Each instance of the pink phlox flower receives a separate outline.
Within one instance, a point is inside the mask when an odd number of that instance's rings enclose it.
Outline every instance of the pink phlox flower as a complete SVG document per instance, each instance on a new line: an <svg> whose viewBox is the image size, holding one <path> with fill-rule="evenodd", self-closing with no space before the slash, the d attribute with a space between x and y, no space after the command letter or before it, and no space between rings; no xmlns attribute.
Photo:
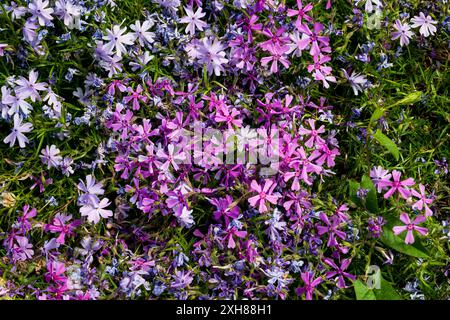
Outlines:
<svg viewBox="0 0 450 320"><path fill-rule="evenodd" d="M136 89L137 90L133 90L130 86L128 89L129 96L123 98L125 103L130 103L128 102L132 101L133 110L139 110L140 108L139 101L146 103L148 99L148 97L142 94L143 90L142 86L139 84Z"/></svg>
<svg viewBox="0 0 450 320"><path fill-rule="evenodd" d="M310 272L309 271L305 272L301 272L301 278L302 279L304 283L304 287L300 287L296 289L296 291L297 295L301 296L301 295L305 294L306 298L306 300L312 300L312 297L316 286L317 286L322 282L322 278L318 277L314 279L314 272Z"/></svg>
<svg viewBox="0 0 450 320"><path fill-rule="evenodd" d="M337 277L337 287L342 289L347 287L345 282L345 278L347 278L353 281L356 280L356 276L344 271L348 268L349 264L350 266L351 260L349 259L344 259L339 267L333 260L329 258L325 258L324 260L325 264L326 264L333 268L334 270L326 272L326 278L328 279L332 278Z"/></svg>
<svg viewBox="0 0 450 320"><path fill-rule="evenodd" d="M302 23L302 19L304 19L308 22L312 22L312 18L306 14L306 13L310 11L314 8L313 7L312 3L308 3L307 5L303 7L302 0L297 0L297 4L298 8L297 10L293 9L288 9L287 14L288 17L292 17L297 16L297 20L296 20L295 24L298 28Z"/></svg>
<svg viewBox="0 0 450 320"><path fill-rule="evenodd" d="M428 217L433 215L433 213L431 209L427 206L433 203L433 199L432 198L428 198L425 193L425 186L419 183L419 187L420 193L413 189L411 189L411 194L415 197L419 199L416 203L413 204L412 208L420 210L425 209L425 216Z"/></svg>
<svg viewBox="0 0 450 320"><path fill-rule="evenodd" d="M397 235L407 230L407 234L405 238L405 243L407 244L411 244L415 241L413 233L414 230L418 232L420 234L424 236L428 234L428 230L427 228L418 226L418 224L422 223L422 222L426 221L426 217L422 215L417 216L413 221L411 221L407 213L402 213L400 216L400 220L406 225L404 226L397 226L393 227L393 231L395 235Z"/></svg>
<svg viewBox="0 0 450 320"><path fill-rule="evenodd" d="M390 189L384 194L384 198L386 199L393 195L395 192L399 192L400 195L405 199L406 199L410 196L411 192L406 188L415 184L415 182L413 178L409 178L402 181L400 181L401 174L402 173L396 170L392 170L392 175L393 181L388 180L386 179L379 181L378 186L382 188L389 187Z"/></svg>
<svg viewBox="0 0 450 320"><path fill-rule="evenodd" d="M248 199L251 206L256 207L258 206L259 213L263 213L268 211L268 207L266 206L266 202L269 202L273 204L277 204L278 200L281 196L277 194L273 194L274 189L277 185L277 183L270 179L266 179L263 187L258 184L256 180L251 181L251 190L257 192L258 194Z"/></svg>
<svg viewBox="0 0 450 320"><path fill-rule="evenodd" d="M344 231L338 230L338 229L340 225L340 221L339 217L335 216L333 216L329 218L328 217L325 213L321 212L320 215L320 219L326 224L317 226L318 233L320 236L326 233L328 234L328 239L327 246L330 247L336 247L338 244L336 239L336 235L339 238L344 240L346 238L346 234Z"/></svg>
<svg viewBox="0 0 450 320"><path fill-rule="evenodd" d="M306 129L304 126L300 127L298 131L300 135L305 135L309 136L309 139L305 142L305 146L312 148L315 144L320 145L324 144L325 140L318 135L325 132L325 126L321 125L317 130L314 123L317 122L313 119L308 119L307 121L311 129Z"/></svg>

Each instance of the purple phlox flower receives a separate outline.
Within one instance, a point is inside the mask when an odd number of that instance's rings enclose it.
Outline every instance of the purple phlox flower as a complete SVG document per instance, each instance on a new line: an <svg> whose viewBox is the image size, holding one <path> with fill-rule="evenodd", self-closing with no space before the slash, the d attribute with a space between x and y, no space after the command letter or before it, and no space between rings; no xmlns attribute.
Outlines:
<svg viewBox="0 0 450 320"><path fill-rule="evenodd" d="M23 99L30 98L32 102L38 101L41 99L38 91L47 91L47 83L37 83L38 75L39 75L37 71L32 70L29 74L29 78L28 79L21 77L14 82L18 85L15 89L15 93Z"/></svg>
<svg viewBox="0 0 450 320"><path fill-rule="evenodd" d="M28 259L31 259L34 254L34 251L32 250L33 246L32 245L29 241L27 237L23 236L16 236L15 239L16 242L12 248L13 258L14 261L24 261Z"/></svg>
<svg viewBox="0 0 450 320"><path fill-rule="evenodd" d="M45 191L45 185L49 185L53 183L53 179L51 178L45 179L45 177L46 173L41 173L38 177L32 176L31 178L34 182L34 184L30 187L31 191L33 189L37 186L39 186L39 192L42 193Z"/></svg>
<svg viewBox="0 0 450 320"><path fill-rule="evenodd" d="M97 224L100 220L100 218L107 218L113 216L113 211L104 209L110 205L109 199L105 198L99 202L86 204L80 208L80 212L82 216L87 216L87 220L92 223Z"/></svg>
<svg viewBox="0 0 450 320"><path fill-rule="evenodd" d="M117 88L122 93L126 91L127 89L126 85L124 84L122 80L112 80L110 84L109 84L107 88L108 94L112 95L116 95L115 94Z"/></svg>
<svg viewBox="0 0 450 320"><path fill-rule="evenodd" d="M118 25L114 25L112 29L106 29L106 35L102 38L106 41L108 41L104 46L105 50L110 54L115 50L115 52L119 58L124 54L127 53L127 48L126 50L125 45L132 45L134 41L134 36L130 33L125 33L127 29L126 27L122 28Z"/></svg>
<svg viewBox="0 0 450 320"><path fill-rule="evenodd" d="M241 24L243 25L242 28L244 32L247 32L247 36L248 42L252 42L253 40L253 36L252 32L254 31L258 32L262 30L263 26L261 23L255 23L258 21L259 17L254 14L249 17L246 16Z"/></svg>
<svg viewBox="0 0 450 320"><path fill-rule="evenodd" d="M175 150L175 146L173 144L169 144L167 147L167 153L162 149L164 148L159 147L156 153L156 155L159 159L164 160L165 160L160 167L160 170L167 173L171 164L175 171L179 170L179 165L176 163L180 163L185 160L186 160L186 156L185 154L181 149Z"/></svg>
<svg viewBox="0 0 450 320"><path fill-rule="evenodd" d="M231 113L230 110L226 107L219 110L217 110L214 120L217 122L223 122L227 123L228 129L232 129L233 125L237 127L241 127L242 125L242 119L238 118L237 120L236 117L239 117L241 113L235 108L231 109Z"/></svg>
<svg viewBox="0 0 450 320"><path fill-rule="evenodd" d="M18 219L14 227L18 229L22 230L22 233L25 233L31 230L31 225L29 221L30 219L35 217L37 214L37 209L33 207L30 211L30 207L27 203L23 208L23 213Z"/></svg>
<svg viewBox="0 0 450 320"><path fill-rule="evenodd" d="M261 33L270 38L258 45L265 51L267 51L273 54L278 54L280 55L290 50L288 45L289 41L289 37L285 35L285 28L278 28L274 33L269 29L264 29Z"/></svg>
<svg viewBox="0 0 450 320"><path fill-rule="evenodd" d="M137 271L139 273L145 274L149 272L151 269L151 268L155 266L155 261L153 260L147 260L141 257L140 257L130 261L129 264L131 264L131 268L129 268L133 271Z"/></svg>
<svg viewBox="0 0 450 320"><path fill-rule="evenodd" d="M304 50L309 45L311 45L310 52L309 52L312 57L317 56L321 53L323 49L321 49L320 45L325 46L323 47L328 47L329 43L329 38L326 36L321 36L320 33L324 30L324 26L321 23L315 22L313 26L313 31L306 24L302 24L297 27L299 31L306 36L299 41L298 46L300 50Z"/></svg>
<svg viewBox="0 0 450 320"><path fill-rule="evenodd" d="M303 147L298 148L297 157L295 157L291 163L290 167L295 168L297 170L301 170L300 176L305 183L312 186L312 181L308 178L308 173L313 172L317 174L321 173L323 169L322 167L317 165L312 162L316 159L317 155L312 154L308 157Z"/></svg>
<svg viewBox="0 0 450 320"><path fill-rule="evenodd" d="M85 204L89 204L99 202L97 195L103 195L104 191L103 187L101 183L97 183L95 179L96 178L91 175L87 175L86 178L86 183L80 179L80 181L77 186L77 187L80 191L84 193L84 194L80 196L79 203L84 205Z"/></svg>
<svg viewBox="0 0 450 320"><path fill-rule="evenodd" d="M239 207L235 205L232 205L233 201L233 197L229 195L227 195L223 198L214 198L209 200L210 203L214 205L217 209L213 212L214 220L215 218L218 222L223 216L223 220L224 218L226 224L228 225L231 220L238 218L239 214Z"/></svg>
<svg viewBox="0 0 450 320"><path fill-rule="evenodd" d="M411 193L406 187L409 187L415 184L415 182L413 178L409 178L402 181L400 181L401 174L402 173L396 170L392 170L392 175L393 181L385 179L380 181L379 180L378 186L382 188L389 187L390 189L384 194L384 198L387 199L391 196L396 192L400 192L399 193L405 200L409 197Z"/></svg>
<svg viewBox="0 0 450 320"><path fill-rule="evenodd" d="M382 232L382 226L386 224L386 220L383 217L379 216L374 218L369 218L368 222L368 226L367 228L371 237L375 238L379 238L381 236Z"/></svg>
<svg viewBox="0 0 450 320"><path fill-rule="evenodd" d="M292 9L288 9L287 12L287 16L289 17L293 17L297 16L297 20L296 20L295 24L297 28L302 25L302 19L304 19L308 22L312 22L312 18L306 14L306 13L310 11L314 8L313 7L312 3L308 3L307 5L303 7L302 0L297 0L297 2L298 10Z"/></svg>
<svg viewBox="0 0 450 320"><path fill-rule="evenodd" d="M373 167L371 171L370 172L370 176L374 184L377 188L378 193L380 193L383 189L382 185L381 187L379 183L379 182L385 180L390 180L391 176L392 176L389 172L389 171L384 169L380 166L376 167Z"/></svg>
<svg viewBox="0 0 450 320"><path fill-rule="evenodd" d="M144 103L146 103L148 99L146 95L140 94L144 91L143 90L142 86L139 84L136 89L137 90L133 90L130 86L128 89L129 96L124 97L124 102L129 104L131 100L132 102L133 110L138 110L140 109L139 100L143 102Z"/></svg>
<svg viewBox="0 0 450 320"><path fill-rule="evenodd" d="M47 272L44 277L47 282L50 282L64 284L66 283L67 279L64 275L64 274L66 270L64 263L57 261L51 261L47 262Z"/></svg>
<svg viewBox="0 0 450 320"><path fill-rule="evenodd" d="M319 144L319 148L317 150L313 151L312 155L316 156L317 154L318 158L315 161L317 165L322 166L326 161L326 163L329 168L334 167L335 163L335 159L337 155L340 155L339 149L337 148L330 149L326 143L322 143L324 144Z"/></svg>
<svg viewBox="0 0 450 320"><path fill-rule="evenodd" d="M181 23L185 23L189 24L186 27L185 31L186 33L190 33L191 36L194 36L196 28L201 31L206 27L207 27L207 23L201 20L206 14L207 13L202 12L202 8L198 7L195 13L192 7L184 7L186 14L186 16L182 17L180 20Z"/></svg>
<svg viewBox="0 0 450 320"><path fill-rule="evenodd" d="M337 246L336 236L342 239L346 239L346 233L343 231L337 229L340 225L340 220L337 216L333 216L329 219L327 215L323 212L321 212L319 216L321 220L325 223L325 226L321 225L317 226L318 234L321 236L326 233L328 234L328 239L327 246L329 247L333 247Z"/></svg>
<svg viewBox="0 0 450 320"><path fill-rule="evenodd" d="M317 286L322 282L322 278L318 277L316 279L312 279L314 278L314 272L312 272L306 271L308 272L303 272L301 273L301 277L304 283L304 287L297 288L296 291L297 295L301 295L305 294L306 296L306 300L312 300L312 297L316 286Z"/></svg>
<svg viewBox="0 0 450 320"><path fill-rule="evenodd" d="M182 227L191 228L194 224L195 226L195 222L192 215L193 210L190 210L186 207L182 207L181 214L177 215L176 216L178 220L178 221Z"/></svg>
<svg viewBox="0 0 450 320"><path fill-rule="evenodd" d="M345 69L341 69L343 72L345 77L350 84L355 95L356 95L357 97L359 92L363 92L364 88L368 81L366 77L365 76L360 74L353 71L351 75L349 75Z"/></svg>
<svg viewBox="0 0 450 320"><path fill-rule="evenodd" d="M422 36L427 37L431 35L434 35L437 30L435 26L436 23L437 25L437 21L433 20L430 15L426 16L423 12L419 12L419 16L414 16L411 20L412 24L411 27L414 28L420 27L419 31Z"/></svg>
<svg viewBox="0 0 450 320"><path fill-rule="evenodd" d="M393 27L396 31L392 33L392 40L396 40L396 39L400 38L400 45L402 48L405 44L406 46L409 44L409 40L411 39L414 34L410 29L411 29L408 23L402 24L402 23L398 18L394 23Z"/></svg>
<svg viewBox="0 0 450 320"><path fill-rule="evenodd" d="M284 46L279 48L275 46L271 53L272 55L270 56L261 58L261 66L265 66L271 62L270 73L275 73L279 72L278 63L281 63L285 68L289 68L290 64L290 62L285 54L283 54L290 50L288 46Z"/></svg>
<svg viewBox="0 0 450 320"><path fill-rule="evenodd" d="M281 237L280 236L279 232L284 232L286 229L287 222L281 220L282 216L280 212L277 208L275 208L272 215L271 219L265 221L265 224L269 226L266 230L267 235L268 234L271 241L279 241Z"/></svg>
<svg viewBox="0 0 450 320"><path fill-rule="evenodd" d="M142 25L140 21L136 21L135 24L130 26L130 29L134 31L134 33L131 33L134 38L138 40L140 44L143 48L146 43L153 43L154 41L155 34L152 32L148 31L154 24L155 23L151 20L146 20L142 23Z"/></svg>
<svg viewBox="0 0 450 320"><path fill-rule="evenodd" d="M325 126L321 124L320 128L316 129L315 126L315 122L317 122L313 119L308 119L307 121L311 129L310 130L303 127L303 126L299 128L298 133L301 135L306 135L310 138L305 142L305 146L311 148L316 144L324 144L325 140L322 139L319 134L324 133L325 131Z"/></svg>
<svg viewBox="0 0 450 320"><path fill-rule="evenodd" d="M411 189L411 194L415 197L419 199L416 203L413 204L412 208L415 209L422 210L424 207L425 211L425 216L428 217L433 215L433 213L431 209L427 206L433 203L433 199L432 198L428 198L425 193L425 186L419 183L419 187L420 193L413 189Z"/></svg>
<svg viewBox="0 0 450 320"><path fill-rule="evenodd" d="M210 76L214 73L216 76L220 76L221 72L225 71L223 64L229 63L224 51L225 47L217 38L213 37L206 37L202 39L201 46L198 53L199 54L198 58L201 65L205 64L207 71Z"/></svg>
<svg viewBox="0 0 450 320"><path fill-rule="evenodd" d="M405 243L407 244L411 244L415 241L413 233L414 230L418 232L419 234L424 235L424 236L428 234L428 230L427 228L418 226L418 224L422 223L422 222L426 221L426 216L422 215L417 216L413 221L411 221L407 213L402 213L400 216L400 220L406 225L404 226L397 226L393 227L393 231L395 235L397 235L407 230L407 234L405 238Z"/></svg>
<svg viewBox="0 0 450 320"><path fill-rule="evenodd" d="M177 270L173 276L172 274L173 281L171 284L171 288L174 289L183 289L187 287L192 283L193 279L191 271Z"/></svg>
<svg viewBox="0 0 450 320"><path fill-rule="evenodd" d="M350 264L351 260L349 259L344 259L339 267L333 260L329 258L324 258L324 262L335 270L326 272L326 278L329 279L337 276L337 287L342 289L347 287L345 283L345 278L347 278L353 281L356 280L356 276L352 275L345 271L348 267Z"/></svg>
<svg viewBox="0 0 450 320"><path fill-rule="evenodd" d="M258 184L256 180L251 181L251 190L256 192L259 194L248 199L249 204L254 207L258 206L258 209L261 214L269 210L266 205L266 201L267 201L275 205L281 196L277 194L273 194L273 192L277 184L277 183L269 179L265 179L264 187Z"/></svg>
<svg viewBox="0 0 450 320"><path fill-rule="evenodd" d="M236 247L236 243L235 242L234 237L237 237L242 239L246 237L247 233L246 231L240 231L234 226L232 226L225 231L225 235L223 239L223 241L227 242L227 248L228 248L232 249Z"/></svg>
<svg viewBox="0 0 450 320"><path fill-rule="evenodd" d="M56 242L60 244L65 244L65 237L68 236L72 237L76 234L72 231L81 224L81 220L75 220L70 223L67 223L72 219L72 215L65 215L58 212L53 219L51 224L46 224L44 230L49 231L53 233L59 233L58 237L56 238Z"/></svg>
<svg viewBox="0 0 450 320"><path fill-rule="evenodd" d="M34 0L28 4L29 11L32 15L31 20L34 21L38 20L39 24L39 25L44 26L53 19L52 15L50 15L54 12L53 8L49 7L49 1L47 0Z"/></svg>
<svg viewBox="0 0 450 320"><path fill-rule="evenodd" d="M13 121L14 125L12 130L10 134L4 138L3 142L7 144L8 142L10 147L12 147L15 143L17 139L20 148L24 148L29 141L29 139L23 134L29 132L33 129L33 125L30 123L22 123L22 118L17 114L18 113L14 114Z"/></svg>
<svg viewBox="0 0 450 320"><path fill-rule="evenodd" d="M25 117L30 114L31 110L33 109L32 107L22 96L18 95L11 95L11 91L4 86L0 89L2 90L2 94L1 103L4 105L9 106L8 114L11 116L22 113Z"/></svg>
<svg viewBox="0 0 450 320"><path fill-rule="evenodd" d="M126 139L130 130L132 129L132 119L134 115L132 111L128 109L125 110L125 114L121 113L124 108L124 106L123 105L117 104L116 109L111 120L110 121L107 126L114 130L114 131L121 132L121 137L122 139Z"/></svg>
<svg viewBox="0 0 450 320"><path fill-rule="evenodd" d="M44 164L46 164L48 169L52 167L57 167L61 164L62 158L60 154L60 150L54 145L48 146L48 145L43 149L41 151L41 155L39 156Z"/></svg>

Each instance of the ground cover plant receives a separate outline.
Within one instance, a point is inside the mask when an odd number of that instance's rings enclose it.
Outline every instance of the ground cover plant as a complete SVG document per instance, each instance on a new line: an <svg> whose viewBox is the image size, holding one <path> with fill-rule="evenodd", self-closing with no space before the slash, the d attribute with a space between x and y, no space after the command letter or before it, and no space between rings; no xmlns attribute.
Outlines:
<svg viewBox="0 0 450 320"><path fill-rule="evenodd" d="M360 299L449 299L450 190L448 169L450 107L448 66L450 58L450 4L445 0L303 0L291 1L269 0L91 0L0 1L0 299Z"/></svg>

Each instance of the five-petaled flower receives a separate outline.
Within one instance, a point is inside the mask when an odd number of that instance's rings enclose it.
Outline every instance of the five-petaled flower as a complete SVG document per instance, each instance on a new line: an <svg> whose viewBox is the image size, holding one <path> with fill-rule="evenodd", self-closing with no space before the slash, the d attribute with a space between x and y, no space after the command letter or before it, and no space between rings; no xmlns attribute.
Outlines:
<svg viewBox="0 0 450 320"><path fill-rule="evenodd" d="M397 235L407 230L407 234L405 238L405 243L407 244L411 244L415 241L413 233L414 230L418 232L419 234L424 235L424 236L428 234L428 230L427 228L418 226L418 224L422 223L422 222L426 221L426 217L422 215L417 216L412 222L410 218L407 213L403 213L400 216L400 220L406 225L402 226L394 226L393 229L394 234Z"/></svg>
<svg viewBox="0 0 450 320"><path fill-rule="evenodd" d="M255 191L259 194L248 199L249 204L254 207L258 206L259 213L263 213L269 210L266 205L266 201L276 205L278 200L281 196L277 194L272 194L277 184L272 180L266 179L263 187L256 182L258 181L254 180L251 183L251 191Z"/></svg>

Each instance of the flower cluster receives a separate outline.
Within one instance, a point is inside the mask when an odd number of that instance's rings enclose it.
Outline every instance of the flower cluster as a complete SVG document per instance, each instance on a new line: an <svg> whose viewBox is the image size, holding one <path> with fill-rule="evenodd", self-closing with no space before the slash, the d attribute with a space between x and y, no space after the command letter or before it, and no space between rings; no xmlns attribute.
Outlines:
<svg viewBox="0 0 450 320"><path fill-rule="evenodd" d="M53 300L132 299L333 299L359 297L369 262L383 264L384 285L397 281L397 267L408 263L411 270L420 258L431 260L423 267L428 269L407 278L433 273L440 282L449 222L443 218L448 152L442 139L446 131L436 133L408 105L439 105L430 111L433 121L448 113L439 108L446 102L440 79L429 88L414 77L407 84L395 77L405 70L405 47L421 56L430 54L420 70L424 80L445 74L445 55L449 51L441 45L450 28L441 5L428 0L426 5L389 13L383 0L356 0L344 4L319 0L148 1L126 0L25 0L0 3L0 156L0 298ZM409 129L428 130L436 147L413 152L414 139L408 136ZM389 287L390 295L400 293ZM395 142L386 137L396 134ZM392 101L400 91L402 98Z"/></svg>

